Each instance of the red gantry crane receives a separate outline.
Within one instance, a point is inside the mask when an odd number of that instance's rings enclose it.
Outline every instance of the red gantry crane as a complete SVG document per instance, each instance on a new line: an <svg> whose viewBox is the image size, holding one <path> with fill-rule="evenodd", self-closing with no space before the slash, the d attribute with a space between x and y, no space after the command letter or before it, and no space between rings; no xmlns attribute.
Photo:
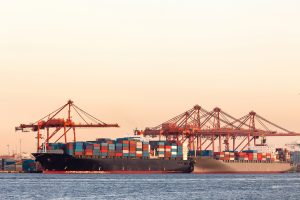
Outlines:
<svg viewBox="0 0 300 200"><path fill-rule="evenodd" d="M67 134L71 129L73 132L73 141L76 142L76 128L89 128L112 127L119 127L119 124L107 124L86 112L74 104L70 99L66 104L32 124L22 124L14 129L18 131L28 132L29 130L37 132L37 151L42 150L43 145L47 146L52 138L56 135L60 136L53 142L57 142L64 137L64 142L67 143ZM72 120L71 111L77 114L79 118L83 119L83 123L76 123ZM58 118L59 114L64 112L62 111L67 110L67 119L62 118ZM41 144L41 141L43 134L42 130L46 130L46 138L44 143L45 144ZM54 129L51 133L51 129Z"/></svg>
<svg viewBox="0 0 300 200"><path fill-rule="evenodd" d="M169 141L188 142L188 146L190 150L206 150L211 149L215 152L217 146L220 153L222 150L231 151L242 151L253 142L255 146L266 146L266 137L275 136L300 136L300 134L290 131L275 124L262 117L253 111L246 115L238 119L228 114L217 107L210 111L205 110L201 106L197 105L191 109L153 128L147 128L143 131L136 131L136 134L153 137L159 137L160 141L164 137ZM281 132L273 131L274 127ZM261 139L259 144L256 140Z"/></svg>

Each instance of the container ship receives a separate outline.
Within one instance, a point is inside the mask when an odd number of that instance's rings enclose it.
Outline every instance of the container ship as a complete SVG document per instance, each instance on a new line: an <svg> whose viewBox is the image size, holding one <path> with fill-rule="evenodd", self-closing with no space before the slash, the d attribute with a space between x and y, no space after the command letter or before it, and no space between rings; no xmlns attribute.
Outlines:
<svg viewBox="0 0 300 200"><path fill-rule="evenodd" d="M49 143L46 147L46 152L41 152L33 153L33 155L43 168L44 173L128 173L188 173L192 172L194 168L192 160L184 159L182 145L176 143L157 141L146 142L135 138L120 138L115 140L107 139L98 139L95 141L84 142L56 143Z"/></svg>
<svg viewBox="0 0 300 200"><path fill-rule="evenodd" d="M286 150L280 149L276 149L276 153L259 153L254 150L249 150L241 152L235 152L231 151L223 152L213 152L209 150L203 151L190 151L189 155L195 159L194 173L205 174L228 173L252 173L250 174L259 173L281 173L292 172L296 170L296 168L293 164L290 159L290 152Z"/></svg>

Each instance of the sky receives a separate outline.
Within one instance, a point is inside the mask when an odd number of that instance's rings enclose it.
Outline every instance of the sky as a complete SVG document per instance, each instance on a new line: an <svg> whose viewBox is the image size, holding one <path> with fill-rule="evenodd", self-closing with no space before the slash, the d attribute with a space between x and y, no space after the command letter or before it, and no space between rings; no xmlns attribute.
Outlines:
<svg viewBox="0 0 300 200"><path fill-rule="evenodd" d="M36 148L35 133L14 132L14 127L22 123L34 122L72 99L77 105L103 121L110 123L119 123L121 128L77 130L78 140L91 140L97 137L119 137L131 134L135 128L143 129L147 127L157 125L198 104L210 111L216 106L236 117L241 117L253 110L268 119L292 131L300 132L299 114L300 110L300 85L299 81L300 69L300 5L299 1L256 0L250 1L154 0L103 1L95 0L86 1L66 0L41 1L37 0L19 1L0 1L0 141L0 154L6 154L10 144L10 150L19 152L21 140L21 151L33 152ZM274 144L283 145L299 138L276 138L269 141Z"/></svg>

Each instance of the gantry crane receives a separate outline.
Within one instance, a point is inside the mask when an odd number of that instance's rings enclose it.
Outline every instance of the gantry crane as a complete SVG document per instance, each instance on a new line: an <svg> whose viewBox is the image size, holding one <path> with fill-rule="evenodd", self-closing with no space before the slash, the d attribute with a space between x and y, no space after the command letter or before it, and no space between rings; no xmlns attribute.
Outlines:
<svg viewBox="0 0 300 200"><path fill-rule="evenodd" d="M67 143L67 134L71 129L73 132L73 141L76 142L76 128L89 128L112 127L119 127L119 124L107 124L86 112L74 104L70 99L66 104L47 115L34 123L28 124L21 124L20 126L14 127L16 131L28 132L30 130L37 133L37 151L42 150L43 146L47 146L52 138L56 135L60 134L58 138L53 142L57 142L64 137L64 142ZM83 121L83 123L75 123L72 119L71 113L72 109ZM59 114L65 110L67 110L67 119L62 118L58 118ZM41 145L42 134L43 136L43 130L46 130L46 137L45 142ZM55 129L51 132L50 131L51 129Z"/></svg>
<svg viewBox="0 0 300 200"><path fill-rule="evenodd" d="M275 124L262 117L253 111L246 115L238 119L228 114L217 107L210 111L205 110L201 106L197 105L191 109L153 128L147 128L143 131L136 131L136 134L153 137L158 137L160 141L163 136L166 140L173 141L177 141L183 143L187 141L190 150L205 150L209 149L216 150L216 140L218 140L218 151L227 150L238 151L236 150L242 151L253 142L255 146L262 146L266 145L266 137L273 136L300 136L300 134L290 131ZM281 132L273 131L270 127L275 127ZM256 142L259 138L261 139L260 143ZM258 123L260 127L257 126Z"/></svg>

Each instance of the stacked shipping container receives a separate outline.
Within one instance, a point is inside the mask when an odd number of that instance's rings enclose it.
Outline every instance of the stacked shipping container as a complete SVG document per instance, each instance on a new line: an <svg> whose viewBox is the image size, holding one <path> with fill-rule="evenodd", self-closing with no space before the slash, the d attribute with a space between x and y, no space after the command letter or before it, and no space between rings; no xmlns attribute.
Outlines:
<svg viewBox="0 0 300 200"><path fill-rule="evenodd" d="M199 151L195 151L191 150L193 151L189 151L189 156L194 157L194 156L199 157L213 157L218 160L231 161L255 161L264 162L285 161L289 161L290 156L285 153L276 154L272 153L259 153L255 150L249 150L241 152L232 151L214 152L214 153L210 150ZM276 156L279 157L285 157L281 159L277 159Z"/></svg>
<svg viewBox="0 0 300 200"><path fill-rule="evenodd" d="M90 156L113 157L120 158L124 157L137 158L150 158L151 155L161 158L167 159L183 158L183 149L182 145L174 142L158 141L151 141L151 145L149 142L141 141L135 138L119 138L115 140L108 139L102 138L95 141L83 142L71 142L66 144L56 143L49 143L49 149L53 150L58 149L63 150L66 154L70 155L81 156ZM153 145L152 152L150 147L152 144Z"/></svg>
<svg viewBox="0 0 300 200"><path fill-rule="evenodd" d="M277 148L276 151L277 155L276 153L276 159L282 161L291 161L290 151L286 150L288 149Z"/></svg>
<svg viewBox="0 0 300 200"><path fill-rule="evenodd" d="M182 144L177 143L173 142L163 141L151 141L150 145L151 147L151 151L153 155L158 157L159 158L168 158L166 159L174 158L172 159L179 158L183 158L183 148Z"/></svg>
<svg viewBox="0 0 300 200"><path fill-rule="evenodd" d="M84 143L82 142L76 142L72 145L74 146L74 155L77 156L82 156L83 154L83 150L84 148L83 147ZM72 155L73 155L73 154L69 154Z"/></svg>
<svg viewBox="0 0 300 200"><path fill-rule="evenodd" d="M276 161L274 154L268 153L258 153L254 151L252 152L246 151L244 152L216 152L214 153L214 157L219 160L235 161L253 161L268 162L272 162Z"/></svg>
<svg viewBox="0 0 300 200"><path fill-rule="evenodd" d="M2 158L4 159L1 158L0 161L0 170L9 171L15 171L16 169L16 160L12 159L6 159Z"/></svg>
<svg viewBox="0 0 300 200"><path fill-rule="evenodd" d="M157 154L159 158L164 158L165 154L165 142L161 141L159 142L158 143Z"/></svg>

